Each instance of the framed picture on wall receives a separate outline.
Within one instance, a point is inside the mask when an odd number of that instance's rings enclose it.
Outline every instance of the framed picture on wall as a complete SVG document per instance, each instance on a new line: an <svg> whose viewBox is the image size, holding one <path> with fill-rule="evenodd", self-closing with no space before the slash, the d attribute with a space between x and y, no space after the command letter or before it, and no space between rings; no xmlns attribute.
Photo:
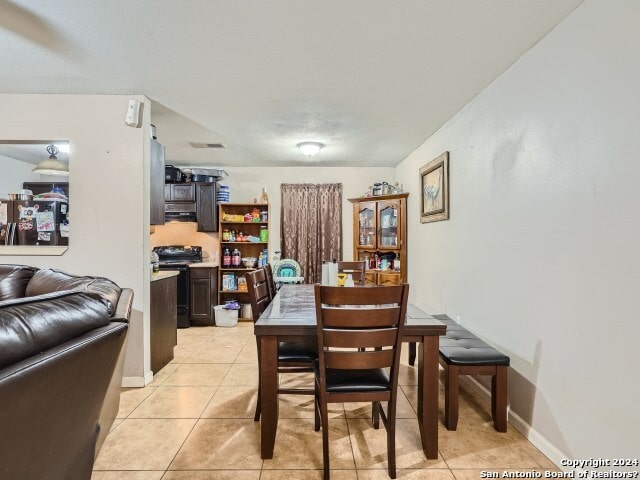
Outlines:
<svg viewBox="0 0 640 480"><path fill-rule="evenodd" d="M435 222L449 219L449 153L448 150L420 168L421 211L421 223Z"/></svg>

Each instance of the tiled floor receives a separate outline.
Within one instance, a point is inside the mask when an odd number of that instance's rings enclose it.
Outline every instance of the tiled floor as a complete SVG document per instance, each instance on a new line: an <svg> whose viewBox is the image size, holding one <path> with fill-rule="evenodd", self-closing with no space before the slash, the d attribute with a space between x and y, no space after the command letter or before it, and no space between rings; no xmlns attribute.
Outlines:
<svg viewBox="0 0 640 480"><path fill-rule="evenodd" d="M93 480L299 480L322 479L322 435L313 429L313 399L309 396L280 396L280 415L273 460L260 459L259 422L253 422L257 383L257 356L252 324L242 322L235 328L202 327L179 330L174 361L157 374L151 384L143 389L123 389L118 417L95 463ZM398 479L467 480L480 478L480 470L502 470L555 469L554 465L509 424L508 433L497 433L492 426L489 405L474 394L462 391L458 430L450 433L442 426L443 392L440 397L439 459L427 461L422 453L415 410L417 381L415 368L407 366L406 357L401 370L397 428L397 455ZM332 405L330 423L331 476L333 480L366 480L387 479L386 460L386 440L384 428L375 431L369 423L370 408L368 404ZM287 382L301 384L308 378L302 374L282 379Z"/></svg>

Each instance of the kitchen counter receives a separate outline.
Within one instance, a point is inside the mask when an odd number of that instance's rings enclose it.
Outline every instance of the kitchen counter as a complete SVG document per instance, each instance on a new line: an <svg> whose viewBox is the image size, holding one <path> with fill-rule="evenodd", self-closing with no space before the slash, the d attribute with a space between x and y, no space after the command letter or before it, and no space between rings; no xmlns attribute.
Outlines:
<svg viewBox="0 0 640 480"><path fill-rule="evenodd" d="M217 261L206 261L204 262L189 264L190 269L191 268L211 268L218 267L219 265Z"/></svg>
<svg viewBox="0 0 640 480"><path fill-rule="evenodd" d="M153 282L161 280L168 278L174 277L179 275L179 271L175 270L163 270L161 271L152 273L151 276L150 281Z"/></svg>

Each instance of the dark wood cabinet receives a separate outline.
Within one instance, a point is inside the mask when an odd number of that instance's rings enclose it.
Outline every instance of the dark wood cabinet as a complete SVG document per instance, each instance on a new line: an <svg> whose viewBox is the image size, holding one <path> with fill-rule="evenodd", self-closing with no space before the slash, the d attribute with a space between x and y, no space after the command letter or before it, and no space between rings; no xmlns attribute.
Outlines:
<svg viewBox="0 0 640 480"><path fill-rule="evenodd" d="M190 270L190 300L191 324L199 326L214 325L214 319L213 308L217 303L217 281L218 271L217 267L210 268L206 267L192 267Z"/></svg>
<svg viewBox="0 0 640 480"><path fill-rule="evenodd" d="M150 146L150 225L162 225L165 223L164 194L164 182L165 178L164 171L164 147L158 142L152 139Z"/></svg>
<svg viewBox="0 0 640 480"><path fill-rule="evenodd" d="M165 184L164 189L164 200L171 202L196 202L196 188L194 183L177 183L175 184Z"/></svg>
<svg viewBox="0 0 640 480"><path fill-rule="evenodd" d="M177 343L177 276L173 276L168 278L152 281L150 287L150 342L151 370L155 374L174 358L174 348Z"/></svg>
<svg viewBox="0 0 640 480"><path fill-rule="evenodd" d="M205 232L218 232L218 211L216 203L216 183L195 183L196 187L196 202L198 231Z"/></svg>

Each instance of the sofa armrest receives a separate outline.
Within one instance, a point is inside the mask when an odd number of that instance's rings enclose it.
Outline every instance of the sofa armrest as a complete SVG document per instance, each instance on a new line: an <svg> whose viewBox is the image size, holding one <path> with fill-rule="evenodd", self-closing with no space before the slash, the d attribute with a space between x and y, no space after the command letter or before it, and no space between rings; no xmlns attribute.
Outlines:
<svg viewBox="0 0 640 480"><path fill-rule="evenodd" d="M132 307L133 295L133 290L128 288L123 288L121 293L114 313L111 319L113 321L127 323L129 322L130 315Z"/></svg>

